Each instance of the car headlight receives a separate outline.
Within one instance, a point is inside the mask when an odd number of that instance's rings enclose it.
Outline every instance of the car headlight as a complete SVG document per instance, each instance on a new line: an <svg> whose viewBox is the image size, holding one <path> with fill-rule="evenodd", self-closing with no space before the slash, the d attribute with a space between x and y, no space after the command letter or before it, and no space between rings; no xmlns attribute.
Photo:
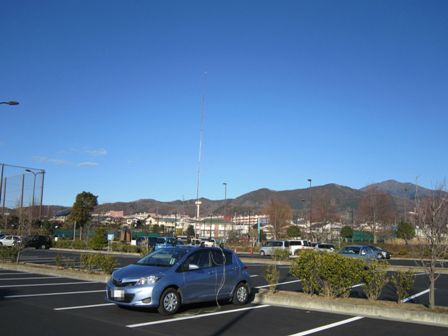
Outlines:
<svg viewBox="0 0 448 336"><path fill-rule="evenodd" d="M140 278L135 284L136 286L143 285L151 285L156 283L160 278L160 277L152 275L151 276L145 277Z"/></svg>

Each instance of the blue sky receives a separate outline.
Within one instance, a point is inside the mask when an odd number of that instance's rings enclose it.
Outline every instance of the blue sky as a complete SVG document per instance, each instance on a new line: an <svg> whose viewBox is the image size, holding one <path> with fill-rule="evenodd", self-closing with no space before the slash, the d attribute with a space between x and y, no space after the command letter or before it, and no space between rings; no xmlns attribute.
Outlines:
<svg viewBox="0 0 448 336"><path fill-rule="evenodd" d="M17 100L20 106L0 105L0 162L46 169L44 204L71 205L77 193L86 190L98 195L100 203L151 198L164 201L195 198L201 103L201 96L206 93L200 196L212 199L222 199L224 195L223 181L228 183L228 197L232 198L262 187L278 190L306 188L311 177L314 185L336 183L356 188L391 178L404 182L416 182L431 188L447 176L448 66L448 2L443 0L263 1L194 1L108 0L62 1L2 0L0 26L0 101Z"/></svg>

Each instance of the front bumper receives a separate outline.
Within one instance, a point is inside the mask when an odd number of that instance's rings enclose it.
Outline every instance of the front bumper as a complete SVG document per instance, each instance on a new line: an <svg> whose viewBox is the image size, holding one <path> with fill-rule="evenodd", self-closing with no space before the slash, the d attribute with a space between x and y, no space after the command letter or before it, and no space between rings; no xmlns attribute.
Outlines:
<svg viewBox="0 0 448 336"><path fill-rule="evenodd" d="M154 295L157 291L154 290L154 286L137 286L129 285L124 287L114 286L112 283L108 283L106 287L106 299L110 302L120 305L128 306L143 307L151 307L158 306L158 296L154 297Z"/></svg>

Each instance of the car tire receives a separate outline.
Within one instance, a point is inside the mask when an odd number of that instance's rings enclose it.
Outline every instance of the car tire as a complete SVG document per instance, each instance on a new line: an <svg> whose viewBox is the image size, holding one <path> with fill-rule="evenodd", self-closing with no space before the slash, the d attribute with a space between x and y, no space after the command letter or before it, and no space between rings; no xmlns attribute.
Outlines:
<svg viewBox="0 0 448 336"><path fill-rule="evenodd" d="M159 313L163 315L172 315L176 313L180 307L181 301L180 296L178 292L175 288L168 288L163 291L163 292L160 298L158 309Z"/></svg>
<svg viewBox="0 0 448 336"><path fill-rule="evenodd" d="M248 285L246 283L240 282L236 287L234 291L232 302L233 304L238 305L244 305L248 303L250 298L249 296L250 294Z"/></svg>
<svg viewBox="0 0 448 336"><path fill-rule="evenodd" d="M265 256L266 255L264 251L260 251L260 256Z"/></svg>

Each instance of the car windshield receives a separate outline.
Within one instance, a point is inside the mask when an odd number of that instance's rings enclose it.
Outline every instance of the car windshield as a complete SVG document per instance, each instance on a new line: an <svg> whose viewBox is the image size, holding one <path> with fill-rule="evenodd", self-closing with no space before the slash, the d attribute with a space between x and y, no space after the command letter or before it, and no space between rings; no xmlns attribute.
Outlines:
<svg viewBox="0 0 448 336"><path fill-rule="evenodd" d="M150 266L154 266L169 267L173 265L183 257L187 252L187 250L178 248L165 248L156 251L139 260L136 264L141 265Z"/></svg>

